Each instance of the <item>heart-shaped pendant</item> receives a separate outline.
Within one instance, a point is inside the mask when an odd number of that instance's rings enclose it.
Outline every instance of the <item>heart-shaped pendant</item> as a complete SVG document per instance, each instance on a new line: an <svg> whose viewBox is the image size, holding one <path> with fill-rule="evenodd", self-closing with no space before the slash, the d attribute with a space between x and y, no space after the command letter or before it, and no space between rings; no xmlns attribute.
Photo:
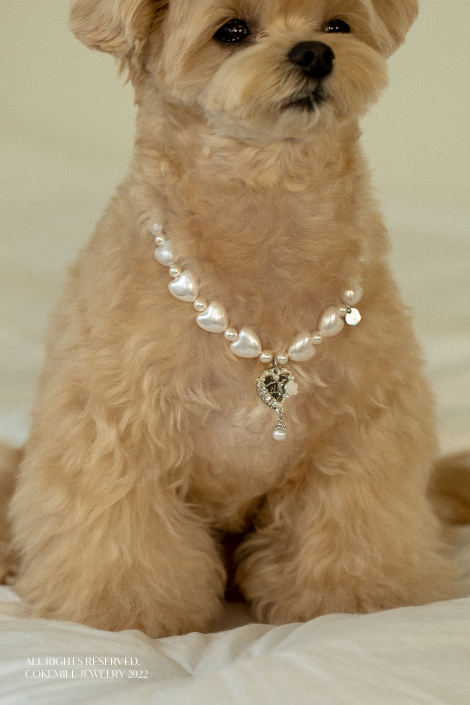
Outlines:
<svg viewBox="0 0 470 705"><path fill-rule="evenodd" d="M305 361L313 358L316 352L309 334L299 334L294 340L292 344L288 349L289 360L290 359L297 362Z"/></svg>
<svg viewBox="0 0 470 705"><path fill-rule="evenodd" d="M273 431L273 436L274 440L279 441L285 440L286 436L287 427L283 425L284 401L298 393L298 386L291 371L287 369L275 366L262 373L257 382L257 391L263 402L276 411L277 415L277 424Z"/></svg>
<svg viewBox="0 0 470 705"><path fill-rule="evenodd" d="M240 332L236 340L231 343L230 348L233 353L238 356L244 358L254 358L258 357L262 350L260 341L255 333L251 329L245 328L240 331Z"/></svg>
<svg viewBox="0 0 470 705"><path fill-rule="evenodd" d="M183 301L190 302L194 301L198 297L199 289L198 282L192 273L186 270L179 276L168 284L168 288L171 294L178 299Z"/></svg>
<svg viewBox="0 0 470 705"><path fill-rule="evenodd" d="M220 333L225 331L228 325L228 317L224 307L218 301L213 301L208 306L206 310L199 314L196 318L197 324L203 329L210 332Z"/></svg>

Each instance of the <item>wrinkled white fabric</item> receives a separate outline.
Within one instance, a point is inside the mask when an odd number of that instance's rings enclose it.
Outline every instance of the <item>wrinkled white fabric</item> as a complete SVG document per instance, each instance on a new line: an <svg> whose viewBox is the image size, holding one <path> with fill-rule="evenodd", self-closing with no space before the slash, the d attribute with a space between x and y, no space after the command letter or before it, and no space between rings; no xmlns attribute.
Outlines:
<svg viewBox="0 0 470 705"><path fill-rule="evenodd" d="M197 634L153 640L136 631L109 633L66 622L18 618L0 622L0 703L34 703L40 705L66 705L73 703L188 705L367 705L468 705L470 692L470 598L417 607L405 608L369 615L334 615L322 617L307 623L276 627L254 624L215 634ZM112 659L125 659L139 665L109 665Z"/></svg>

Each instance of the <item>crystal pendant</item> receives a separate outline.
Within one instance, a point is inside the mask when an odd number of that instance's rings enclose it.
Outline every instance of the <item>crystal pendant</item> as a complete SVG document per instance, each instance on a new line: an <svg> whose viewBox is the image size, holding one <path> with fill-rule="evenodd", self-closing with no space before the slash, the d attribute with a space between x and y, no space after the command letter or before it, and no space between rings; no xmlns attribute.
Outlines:
<svg viewBox="0 0 470 705"><path fill-rule="evenodd" d="M292 372L285 368L280 368L276 365L261 374L257 382L257 390L260 397L264 403L275 410L277 414L277 423L273 430L273 436L274 440L279 441L285 440L287 433L287 427L283 425L284 403L290 396L295 396L298 392L298 386Z"/></svg>

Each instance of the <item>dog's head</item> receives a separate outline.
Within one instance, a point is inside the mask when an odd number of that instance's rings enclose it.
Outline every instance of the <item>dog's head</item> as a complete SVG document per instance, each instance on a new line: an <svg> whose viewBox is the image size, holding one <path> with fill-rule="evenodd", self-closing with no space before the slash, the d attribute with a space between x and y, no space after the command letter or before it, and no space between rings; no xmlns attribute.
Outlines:
<svg viewBox="0 0 470 705"><path fill-rule="evenodd" d="M89 46L112 53L127 67L142 97L155 89L169 102L198 113L214 131L226 136L265 142L289 139L308 141L364 114L386 84L386 59L402 42L417 13L417 0L75 0L72 10L72 28L78 38Z"/></svg>

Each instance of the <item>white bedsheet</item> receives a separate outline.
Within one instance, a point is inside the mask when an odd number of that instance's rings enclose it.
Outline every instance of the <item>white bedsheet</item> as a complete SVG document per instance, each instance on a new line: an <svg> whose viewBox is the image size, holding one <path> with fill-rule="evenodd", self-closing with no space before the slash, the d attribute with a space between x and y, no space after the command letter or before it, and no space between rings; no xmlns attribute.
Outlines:
<svg viewBox="0 0 470 705"><path fill-rule="evenodd" d="M470 705L470 598L364 616L332 615L305 624L276 627L250 624L216 634L196 634L152 641L136 631L108 633L69 623L27 619L11 588L0 587L0 704L31 703L49 705L75 703L217 705L286 705ZM49 310L57 297L64 268L86 240L120 176L96 165L13 142L0 142L0 436L20 445L27 436L36 380L42 361L44 331ZM428 373L436 391L441 445L447 452L470 447L470 214L420 209L399 204L386 204L385 211L394 246L393 263L405 299L415 310L416 327L428 360ZM470 594L470 529L456 531L461 563L466 572ZM250 621L245 610L232 607L219 624L219 629ZM107 657L137 659L139 664L113 665L85 661ZM74 665L46 663L46 659L77 659ZM140 670L148 673L146 678L127 677Z"/></svg>
<svg viewBox="0 0 470 705"><path fill-rule="evenodd" d="M217 634L192 633L185 636L153 640L136 631L113 633L95 630L76 624L35 619L22 619L0 622L0 683L2 703L30 703L49 705L74 703L186 705L400 705L468 705L470 698L470 598L419 607L399 609L370 615L329 615L306 623L276 627L254 624Z"/></svg>

